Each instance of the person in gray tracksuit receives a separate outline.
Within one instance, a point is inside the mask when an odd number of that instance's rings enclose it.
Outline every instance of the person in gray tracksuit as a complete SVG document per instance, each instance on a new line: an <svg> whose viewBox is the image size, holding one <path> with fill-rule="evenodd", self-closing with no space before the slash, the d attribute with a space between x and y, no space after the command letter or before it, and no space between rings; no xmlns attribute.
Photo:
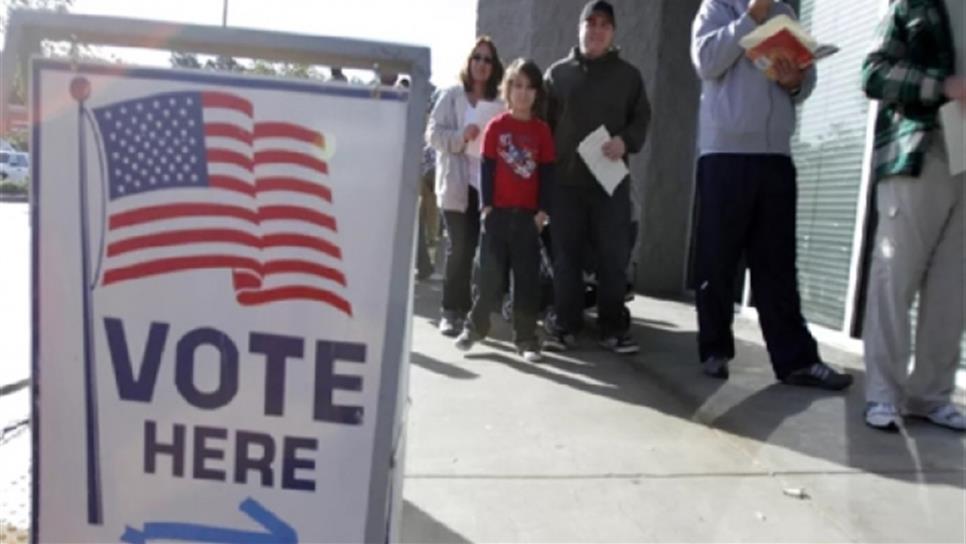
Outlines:
<svg viewBox="0 0 966 544"><path fill-rule="evenodd" d="M749 60L738 41L771 18L781 15L796 17L792 8L779 0L704 0L693 22L691 56L702 85L700 104L697 179L698 205L696 271L699 359L706 375L727 380L729 361L736 355L732 330L734 281L738 258L746 255L751 274L752 291L775 376L784 383L838 390L850 386L853 377L834 371L821 361L816 344L803 319L797 282L795 225L797 200L796 169L791 157L790 141L795 125L795 105L807 99L817 82L815 66L799 67L781 56L774 61L774 81Z"/></svg>

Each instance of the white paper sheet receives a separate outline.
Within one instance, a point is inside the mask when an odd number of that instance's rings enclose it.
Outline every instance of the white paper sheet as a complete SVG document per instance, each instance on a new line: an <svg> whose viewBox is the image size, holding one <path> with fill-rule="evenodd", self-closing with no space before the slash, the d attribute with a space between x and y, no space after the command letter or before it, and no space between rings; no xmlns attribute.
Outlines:
<svg viewBox="0 0 966 544"><path fill-rule="evenodd" d="M602 125L587 136L578 146L578 153L584 161L588 168L608 194L612 195L617 186L630 172L622 160L612 160L603 155L602 146L612 138L605 127Z"/></svg>
<svg viewBox="0 0 966 544"><path fill-rule="evenodd" d="M963 134L966 133L966 109L957 101L950 101L941 108L940 113L949 164L950 174L954 176L966 171L966 141Z"/></svg>
<svg viewBox="0 0 966 544"><path fill-rule="evenodd" d="M504 103L498 101L478 101L475 107L471 105L467 108L464 121L464 127L473 124L477 125L480 130L480 134L473 140L467 143L465 150L466 154L473 157L481 158L482 154L483 132L489 122L495 117L505 111Z"/></svg>

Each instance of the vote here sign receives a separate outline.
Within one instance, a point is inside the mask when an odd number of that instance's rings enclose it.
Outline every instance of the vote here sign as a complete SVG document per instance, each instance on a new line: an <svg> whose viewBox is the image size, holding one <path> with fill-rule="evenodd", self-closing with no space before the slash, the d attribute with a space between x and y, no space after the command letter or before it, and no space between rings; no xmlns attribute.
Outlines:
<svg viewBox="0 0 966 544"><path fill-rule="evenodd" d="M343 542L364 540L380 402L380 382L384 365L400 365L402 354L383 361L390 299L408 300L389 292L406 129L406 94L358 87L188 71L34 62L32 85L34 172L34 368L36 384L35 527L39 541Z"/></svg>

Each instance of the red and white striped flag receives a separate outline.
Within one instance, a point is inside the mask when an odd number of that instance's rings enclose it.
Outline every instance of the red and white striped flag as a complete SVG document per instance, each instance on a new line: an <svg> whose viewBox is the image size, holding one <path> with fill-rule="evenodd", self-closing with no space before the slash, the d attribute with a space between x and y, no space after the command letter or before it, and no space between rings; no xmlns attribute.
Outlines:
<svg viewBox="0 0 966 544"><path fill-rule="evenodd" d="M146 96L93 109L106 160L107 193L105 241L102 286L154 276L203 269L221 268L231 270L233 287L238 303L248 306L290 300L320 301L350 316L353 309L346 295L347 280L341 269L343 255L336 241L338 232L326 163L320 156L325 143L322 133L287 122L256 122L252 103L240 96L219 92L173 92Z"/></svg>

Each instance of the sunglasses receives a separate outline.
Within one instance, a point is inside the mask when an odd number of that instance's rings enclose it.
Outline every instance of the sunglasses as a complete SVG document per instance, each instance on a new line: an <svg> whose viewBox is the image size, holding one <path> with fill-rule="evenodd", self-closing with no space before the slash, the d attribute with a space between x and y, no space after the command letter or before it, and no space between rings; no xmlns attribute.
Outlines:
<svg viewBox="0 0 966 544"><path fill-rule="evenodd" d="M494 61L492 57L478 54L475 54L470 57L472 61L482 62L488 64L493 64Z"/></svg>

